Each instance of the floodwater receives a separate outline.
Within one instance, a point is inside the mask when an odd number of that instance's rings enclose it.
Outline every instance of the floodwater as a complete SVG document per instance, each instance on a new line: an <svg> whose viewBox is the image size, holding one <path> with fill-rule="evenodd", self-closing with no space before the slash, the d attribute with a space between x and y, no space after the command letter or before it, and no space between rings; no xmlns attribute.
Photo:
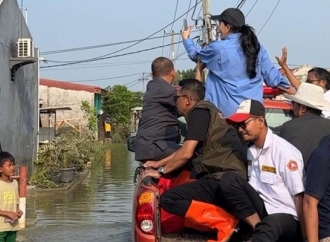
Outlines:
<svg viewBox="0 0 330 242"><path fill-rule="evenodd" d="M19 232L18 241L33 242L39 242L44 241L51 242L55 241L66 242L70 242L74 241L85 242L95 241L100 242L127 242L131 241L131 215L132 197L134 189L133 179L134 171L138 164L134 159L134 154L127 151L125 145L114 145L106 154L106 160L91 169L87 178L74 191L67 194L53 194L45 196L28 199L28 216L35 212L37 221L35 227L29 228Z"/></svg>

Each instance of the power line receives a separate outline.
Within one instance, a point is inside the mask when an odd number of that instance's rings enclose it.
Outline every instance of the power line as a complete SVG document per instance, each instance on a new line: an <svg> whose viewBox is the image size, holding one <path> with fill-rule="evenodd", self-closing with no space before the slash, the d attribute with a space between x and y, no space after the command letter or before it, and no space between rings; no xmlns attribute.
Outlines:
<svg viewBox="0 0 330 242"><path fill-rule="evenodd" d="M178 45L176 56L175 61L179 60L178 58L182 56L182 53L187 53L185 52L181 52L181 55L180 53L178 57L178 55L180 47L180 45ZM201 14L201 13L203 6L201 6L199 11L198 16L202 15ZM189 10L192 0L190 0L190 3L188 8ZM179 38L179 42L181 40L182 36L180 36ZM198 30L196 30L196 32L201 32ZM186 19L188 14L187 12ZM192 31L190 32L195 32L193 31Z"/></svg>
<svg viewBox="0 0 330 242"><path fill-rule="evenodd" d="M128 77L138 75L142 73L136 73L127 75L112 77L103 78L95 79L83 80L69 81L74 83L78 82L80 83L83 82L91 82L98 81L107 80L118 79Z"/></svg>
<svg viewBox="0 0 330 242"><path fill-rule="evenodd" d="M129 88L130 88L138 84L138 82L139 84L141 80L140 79L138 80L134 83L126 87Z"/></svg>
<svg viewBox="0 0 330 242"><path fill-rule="evenodd" d="M200 8L198 16L200 16L202 11L202 5L201 8Z"/></svg>
<svg viewBox="0 0 330 242"><path fill-rule="evenodd" d="M178 60L178 58L179 58L187 53L185 50L183 51L179 54L177 55L176 60ZM188 59L190 58L186 58L184 59Z"/></svg>
<svg viewBox="0 0 330 242"><path fill-rule="evenodd" d="M246 0L241 0L239 4L238 4L236 8L238 9L242 9L240 8L245 4Z"/></svg>
<svg viewBox="0 0 330 242"><path fill-rule="evenodd" d="M255 2L248 12L245 17L249 17L248 16L254 8L258 2L260 0L256 0Z"/></svg>
<svg viewBox="0 0 330 242"><path fill-rule="evenodd" d="M188 10L188 11L178 17L173 21L164 27L150 35L143 39L128 46L118 50L111 53L96 57L88 59L73 61L62 61L62 63L69 62L65 64L74 64L87 62L100 60L122 51L132 47L146 40L160 32L168 27L174 22L175 22L180 19L188 12L194 8L200 3L203 1L201 0L196 0L196 5Z"/></svg>
<svg viewBox="0 0 330 242"><path fill-rule="evenodd" d="M189 12L189 10L191 6L192 0L190 0L187 12L185 18L187 19ZM165 32L164 30L163 41L163 46L164 44L165 36ZM162 48L162 55L163 57L164 48ZM178 52L180 45L179 45L177 49L177 54ZM181 39L181 37L179 37L179 42ZM177 4L178 4L178 0L177 0Z"/></svg>
<svg viewBox="0 0 330 242"><path fill-rule="evenodd" d="M125 53L124 54L120 54L106 57L100 58L98 60L110 59L118 57L140 53L157 49L162 48L163 48L163 46L158 46L154 47L137 51ZM64 63L64 64L51 65L39 67L42 69L46 68L50 68L64 66L76 64L78 63ZM83 63L95 61L96 60L88 60L90 61L79 62L79 63ZM183 42L181 41L180 42L172 43L174 44L178 44ZM168 44L164 47L168 46L172 45L170 44Z"/></svg>
<svg viewBox="0 0 330 242"><path fill-rule="evenodd" d="M179 0L177 0L175 9L174 18L173 22L172 23L170 33L172 32L174 26L175 20L177 13L178 8ZM189 10L188 11L189 13Z"/></svg>
<svg viewBox="0 0 330 242"><path fill-rule="evenodd" d="M50 69L46 69L40 70L44 72L47 71L61 71L70 70L85 69L98 68L113 67L130 65L149 64L150 64L150 60L146 61L141 61L123 62L104 63L102 63L96 64L98 63L80 64L79 66L75 67L64 68ZM176 61L188 60L190 58L182 58L180 59L176 59Z"/></svg>
<svg viewBox="0 0 330 242"><path fill-rule="evenodd" d="M196 0L196 2L194 6L194 9L192 14L191 19L195 21L197 19L194 19L194 16L198 3L199 5L198 0ZM200 2L201 2L201 1L200 0Z"/></svg>
<svg viewBox="0 0 330 242"><path fill-rule="evenodd" d="M130 85L131 84L135 82L138 82L142 79L140 78L138 79L136 79L127 83L124 84L124 86Z"/></svg>
<svg viewBox="0 0 330 242"><path fill-rule="evenodd" d="M86 64L85 65L81 64L79 66L75 67L64 68L50 69L45 69L41 71L53 71L70 70L85 69L96 68L113 67L130 65L134 65L150 63L150 61L135 61L133 62L124 62L114 63L116 62L110 63L106 63L98 64L94 63Z"/></svg>
<svg viewBox="0 0 330 242"><path fill-rule="evenodd" d="M141 82L142 80L143 84L143 93L144 91L144 81L147 80L145 74L147 73L142 73L142 77L129 83L128 83L124 85L132 84L126 87L129 88ZM149 75L151 74L147 75L147 76L151 76Z"/></svg>
<svg viewBox="0 0 330 242"><path fill-rule="evenodd" d="M176 54L175 61L179 58L177 57L179 52L180 46L179 44L177 50ZM191 6L192 0L190 0L188 7L188 10L189 10ZM187 11L187 13L185 17L187 19L189 12L190 11ZM180 34L179 39L180 42L182 37L182 36Z"/></svg>
<svg viewBox="0 0 330 242"><path fill-rule="evenodd" d="M87 50L106 47L119 45L137 42L142 40L144 39L139 39L135 40L125 41L112 43L97 45L87 46L83 47L71 48L59 50L50 51L42 52L39 54L44 55L58 54L63 53L76 51ZM155 36L157 37L152 37L146 40L151 40L163 38L165 36ZM57 63L55 62L63 63L63 61L58 61L48 60L46 61L53 62ZM180 35L180 33L174 33L174 35ZM191 32L198 32L195 30ZM0 44L2 44L1 41ZM6 46L6 47L10 48L7 46Z"/></svg>
<svg viewBox="0 0 330 242"><path fill-rule="evenodd" d="M135 39L137 40L124 41L112 43L97 45L88 46L82 47L71 48L58 50L48 51L42 52L39 54L44 55L59 54L69 52L80 51L106 47L119 45L137 42L142 40L144 39ZM146 39L148 40L152 40L157 39L164 38L164 35L160 36L157 36ZM56 61L48 60L46 61L52 62L56 62L63 63L63 61ZM174 33L174 35L180 35L180 33ZM194 32L199 32L195 30L191 32L193 33ZM9 48L11 47L5 46ZM2 44L1 41L0 44Z"/></svg>
<svg viewBox="0 0 330 242"><path fill-rule="evenodd" d="M97 48L101 48L106 47L119 45L131 43L137 42L145 39L135 39L137 40L124 41L112 43L97 45L81 47L64 49L60 50L47 51L39 53L42 55L48 55L62 53L77 51L94 49ZM163 38L163 36L156 36L154 37L149 38L146 40L152 40L156 39ZM175 35L179 35L177 32Z"/></svg>
<svg viewBox="0 0 330 242"><path fill-rule="evenodd" d="M188 9L189 10L191 6L192 0L190 0L189 4ZM189 17L188 16L189 11L187 11L185 18Z"/></svg>
<svg viewBox="0 0 330 242"><path fill-rule="evenodd" d="M141 74L143 75L142 78L136 79L132 81L128 82L124 84L121 84L128 87L126 88L129 88L139 83L145 78L144 74L146 74L146 72L142 72L144 73L139 73L123 76L113 77L98 79L87 80L75 81L70 81L70 83L83 82L92 82L102 80L108 80L115 79L119 78L132 76L136 75Z"/></svg>
<svg viewBox="0 0 330 242"><path fill-rule="evenodd" d="M272 11L268 18L258 33L257 36L259 35L267 24L273 14L278 6L281 0L278 0L278 1Z"/></svg>

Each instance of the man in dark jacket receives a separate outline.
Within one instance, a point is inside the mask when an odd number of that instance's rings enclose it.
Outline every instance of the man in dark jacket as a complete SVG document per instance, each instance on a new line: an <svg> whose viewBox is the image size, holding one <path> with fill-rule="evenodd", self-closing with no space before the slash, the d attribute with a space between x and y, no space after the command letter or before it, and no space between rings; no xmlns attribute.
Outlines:
<svg viewBox="0 0 330 242"><path fill-rule="evenodd" d="M219 110L211 103L203 100L205 95L205 87L203 83L195 79L186 79L179 82L181 88L177 94L176 99L178 111L185 116L187 123L187 129L185 139L182 147L169 157L156 162L152 161L145 163L145 167L151 167L159 170L147 170L144 174L157 178L178 169L191 160L196 174L197 181L177 186L163 193L160 198L160 204L163 209L169 213L184 217L195 223L218 230L218 241L225 241L231 236L238 221L234 217L223 210L219 207L225 208L219 186L222 175L229 171L235 172L244 179L247 179L246 169L245 164L247 151L243 146L236 130L232 126L228 125Z"/></svg>
<svg viewBox="0 0 330 242"><path fill-rule="evenodd" d="M322 111L330 111L330 103L324 99L324 92L322 88L316 85L307 83L302 83L299 87L295 95L285 95L288 99L292 100L294 114L296 118L285 123L283 125L281 129L280 136L292 144L302 153L305 167L307 167L307 162L312 152L317 148L320 141L324 136L330 134L330 119L321 118Z"/></svg>
<svg viewBox="0 0 330 242"><path fill-rule="evenodd" d="M143 101L142 115L140 120L135 142L135 160L143 162L150 160L159 160L167 157L175 152L180 147L179 142L178 118L176 104L174 98L177 90L172 86L175 75L175 71L172 61L164 57L159 57L154 60L151 66L153 79L147 85L147 89Z"/></svg>

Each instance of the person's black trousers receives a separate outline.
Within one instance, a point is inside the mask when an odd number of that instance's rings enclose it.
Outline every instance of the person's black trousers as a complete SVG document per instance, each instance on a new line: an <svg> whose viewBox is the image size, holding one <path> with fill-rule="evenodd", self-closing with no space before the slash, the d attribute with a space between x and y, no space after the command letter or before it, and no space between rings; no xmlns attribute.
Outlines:
<svg viewBox="0 0 330 242"><path fill-rule="evenodd" d="M188 183L177 186L166 191L160 196L160 204L163 209L169 213L184 217L190 205L192 200L194 200L211 204L224 208L223 200L222 194L220 190L220 181L210 178L203 178L192 182Z"/></svg>
<svg viewBox="0 0 330 242"><path fill-rule="evenodd" d="M299 223L292 215L281 213L268 215L263 201L255 189L245 180L233 172L225 173L221 179L220 188L224 201L228 207L229 211L233 213L238 218L242 220L256 213L258 214L261 220L256 226L252 236L252 242L274 242L278 241L285 242L299 242L303 241Z"/></svg>

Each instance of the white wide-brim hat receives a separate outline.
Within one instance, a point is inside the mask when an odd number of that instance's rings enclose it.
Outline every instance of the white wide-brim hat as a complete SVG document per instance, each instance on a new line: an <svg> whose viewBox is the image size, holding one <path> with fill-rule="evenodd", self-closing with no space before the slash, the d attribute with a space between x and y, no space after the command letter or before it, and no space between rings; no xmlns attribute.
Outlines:
<svg viewBox="0 0 330 242"><path fill-rule="evenodd" d="M325 111L330 111L330 102L326 101L324 98L324 90L319 86L313 84L307 83L302 83L299 87L295 95L291 95L285 94L283 95L288 99L305 106L315 109Z"/></svg>

